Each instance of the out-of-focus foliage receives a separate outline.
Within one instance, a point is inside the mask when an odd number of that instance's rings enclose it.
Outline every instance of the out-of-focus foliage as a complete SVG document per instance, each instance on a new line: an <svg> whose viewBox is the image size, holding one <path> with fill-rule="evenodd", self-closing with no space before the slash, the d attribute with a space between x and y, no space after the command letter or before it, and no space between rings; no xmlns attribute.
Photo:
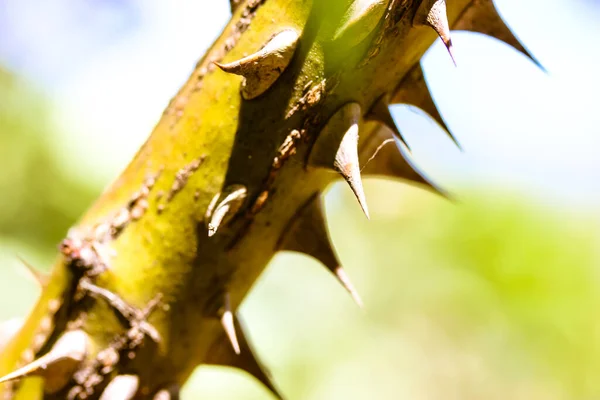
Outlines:
<svg viewBox="0 0 600 400"><path fill-rule="evenodd" d="M17 254L22 256L43 270L49 267L57 245L68 229L98 193L100 188L91 188L84 182L74 180L68 176L68 172L61 169L61 159L70 155L53 152L50 145L56 133L52 125L50 106L41 94L13 75L0 68L0 264L0 296L5 304L12 304L12 307L0 307L0 319L25 313L32 298L21 304L19 294L31 295L34 288L29 281L19 282L14 279L24 280L23 274L14 275L18 264Z"/></svg>
<svg viewBox="0 0 600 400"><path fill-rule="evenodd" d="M2 160L2 174L0 174L0 192L2 196L2 206L0 210L0 235L23 241L30 245L47 247L53 243L57 243L68 228L93 199L97 191L88 187L85 182L76 182L60 169L60 158L68 157L68 154L52 154L49 145L54 135L48 107L41 99L41 95L29 88L22 82L5 72L0 72L0 96L2 103L0 110L0 160Z"/></svg>

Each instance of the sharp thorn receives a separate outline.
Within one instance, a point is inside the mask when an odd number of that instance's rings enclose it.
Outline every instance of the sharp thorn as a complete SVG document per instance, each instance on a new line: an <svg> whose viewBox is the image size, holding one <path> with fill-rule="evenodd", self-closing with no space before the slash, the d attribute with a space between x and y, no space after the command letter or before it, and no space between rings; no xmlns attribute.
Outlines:
<svg viewBox="0 0 600 400"><path fill-rule="evenodd" d="M455 66L457 65L453 52L453 48L446 8L446 0L424 0L415 15L414 23L417 25L426 25L434 29L446 47Z"/></svg>
<svg viewBox="0 0 600 400"><path fill-rule="evenodd" d="M208 236L211 237L216 234L219 228L227 224L237 213L241 207L243 205L247 195L247 190L245 186L237 184L228 186L223 192L215 194L210 204L205 215L205 220L208 233Z"/></svg>
<svg viewBox="0 0 600 400"><path fill-rule="evenodd" d="M308 162L310 166L332 169L341 175L349 185L367 218L370 219L360 173L358 154L358 144L359 124L361 117L361 106L357 103L351 102L345 104L333 114L321 131L310 153Z"/></svg>
<svg viewBox="0 0 600 400"><path fill-rule="evenodd" d="M395 123L389 109L390 99L389 93L384 95L380 96L364 119L376 121L382 124L393 132L396 137L404 144L409 151L412 151L409 145Z"/></svg>
<svg viewBox="0 0 600 400"><path fill-rule="evenodd" d="M293 251L305 254L314 258L322 263L338 280L350 294L360 308L363 304L357 292L351 282L347 274L343 269L332 245L324 215L322 201L320 193L316 193L301 207L291 221L284 233L277 246L279 250Z"/></svg>
<svg viewBox="0 0 600 400"><path fill-rule="evenodd" d="M244 78L242 85L242 95L244 99L249 100L256 98L268 90L281 75L290 63L298 43L300 35L295 29L284 29L270 39L264 47L255 53L236 61L224 64L216 62L213 63L225 72L243 76Z"/></svg>
<svg viewBox="0 0 600 400"><path fill-rule="evenodd" d="M41 288L45 288L49 280L47 275L38 270L34 268L31 264L24 260L24 258L19 255L17 255L17 257L26 268L28 271L30 275Z"/></svg>
<svg viewBox="0 0 600 400"><path fill-rule="evenodd" d="M40 376L45 379L44 390L49 393L54 393L62 389L69 381L76 370L87 354L88 346L88 337L86 333L80 330L70 331L63 334L48 353L12 373L0 378L0 384L10 381L24 378L30 376Z"/></svg>
<svg viewBox="0 0 600 400"><path fill-rule="evenodd" d="M370 218L362 182L358 156L358 124L354 124L346 133L341 143L335 158L334 167L342 176L346 180L359 203L367 219L371 219Z"/></svg>
<svg viewBox="0 0 600 400"><path fill-rule="evenodd" d="M332 271L336 276L340 282L349 293L359 308L363 308L364 304L358 293L344 269L341 266Z"/></svg>
<svg viewBox="0 0 600 400"><path fill-rule="evenodd" d="M241 352L238 354L233 350L228 335L224 332L211 346L208 351L206 361L207 364L226 366L240 369L251 375L260 382L279 400L283 400L283 397L273 382L269 372L262 364L256 355L249 338L246 333L247 332L239 315L233 315L234 328L238 335ZM154 400L170 400L172 399L164 398Z"/></svg>
<svg viewBox="0 0 600 400"><path fill-rule="evenodd" d="M236 354L240 355L240 347L236 332L234 321L234 317L231 309L230 298L229 294L226 294L224 301L224 310L221 317L221 323Z"/></svg>
<svg viewBox="0 0 600 400"><path fill-rule="evenodd" d="M376 132L370 135L361 145L361 156L370 158L364 163L363 172L364 176L381 176L393 178L397 178L413 182L430 190L437 194L450 199L449 194L444 190L436 185L411 161L407 150L396 142L391 131L385 127L378 127Z"/></svg>
<svg viewBox="0 0 600 400"><path fill-rule="evenodd" d="M444 131L457 147L460 151L464 151L461 145L457 139L452 133L444 121L434 101L427 85L421 65L418 62L407 74L400 84L392 100L393 103L402 103L414 106L424 111L441 126Z"/></svg>
<svg viewBox="0 0 600 400"><path fill-rule="evenodd" d="M446 45L447 50L455 67L458 67L454 53L453 47L454 48L451 38Z"/></svg>
<svg viewBox="0 0 600 400"><path fill-rule="evenodd" d="M492 0L478 0L471 3L462 14L453 27L454 30L460 30L478 33L493 37L512 47L524 55L546 73L548 72L543 65L521 44L504 21L500 15Z"/></svg>

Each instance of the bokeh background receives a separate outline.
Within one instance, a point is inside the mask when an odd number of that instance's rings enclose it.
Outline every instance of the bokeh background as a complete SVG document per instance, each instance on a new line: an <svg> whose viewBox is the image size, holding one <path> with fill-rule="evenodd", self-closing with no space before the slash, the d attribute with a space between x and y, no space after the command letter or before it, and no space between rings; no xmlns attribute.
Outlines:
<svg viewBox="0 0 600 400"><path fill-rule="evenodd" d="M333 185L326 196L328 222L337 252L365 301L365 310L358 310L328 272L312 259L293 254L278 254L241 308L255 345L283 392L291 399L600 399L600 156L600 117L598 95L600 88L600 2L594 0L499 0L495 2L511 28L545 67L546 74L516 51L493 39L464 32L453 33L459 68L454 67L440 42L436 42L423 59L427 79L441 113L465 150L460 152L433 121L415 109L403 105L393 106L394 118L412 146L414 162L455 197L453 203L418 188L387 180L367 180L365 189L373 218L367 222L345 184ZM39 292L18 261L18 255L42 269L50 267L58 243L70 225L121 170L152 129L165 106L229 18L228 1L173 0L0 0L0 321L26 315ZM200 367L184 389L183 399L269 399L269 394L249 376L224 368Z"/></svg>

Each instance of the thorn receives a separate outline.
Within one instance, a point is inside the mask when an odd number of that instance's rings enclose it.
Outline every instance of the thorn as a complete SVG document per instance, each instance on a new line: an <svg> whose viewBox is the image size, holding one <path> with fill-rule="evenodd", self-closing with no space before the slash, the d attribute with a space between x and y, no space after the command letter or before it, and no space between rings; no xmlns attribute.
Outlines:
<svg viewBox="0 0 600 400"><path fill-rule="evenodd" d="M459 142L445 123L437 108L427 85L421 65L418 62L407 74L398 87L398 89L391 100L394 104L402 103L417 107L424 111L439 124L448 136L461 151L464 151Z"/></svg>
<svg viewBox="0 0 600 400"><path fill-rule="evenodd" d="M17 255L17 257L26 268L35 281L42 289L46 287L48 283L49 279L47 275L40 271L34 268L31 264L26 261L19 255Z"/></svg>
<svg viewBox="0 0 600 400"><path fill-rule="evenodd" d="M290 29L285 29L272 37L266 45L260 50L255 53L236 61L225 64L215 62L213 63L225 72L243 76L244 78L242 85L242 95L244 99L249 100L256 98L268 90L282 74L290 63L298 43L300 35L296 30Z"/></svg>
<svg viewBox="0 0 600 400"><path fill-rule="evenodd" d="M456 60L453 53L453 47L447 15L446 4L446 0L424 0L416 14L415 19L415 24L420 25L427 25L434 29L446 47L455 66L457 66Z"/></svg>
<svg viewBox="0 0 600 400"><path fill-rule="evenodd" d="M447 43L445 42L447 49L448 52L455 67L458 67L454 53L452 41L450 38Z"/></svg>
<svg viewBox="0 0 600 400"><path fill-rule="evenodd" d="M471 3L457 21L453 29L475 32L493 37L507 44L523 54L538 66L542 70L546 73L548 72L539 61L529 53L514 35L501 17L492 0L480 0Z"/></svg>
<svg viewBox="0 0 600 400"><path fill-rule="evenodd" d="M350 294L359 307L363 308L363 303L348 276L341 266L338 258L332 245L325 219L321 197L321 193L316 193L303 205L292 219L289 225L277 246L279 250L299 252L305 254L314 258L321 262L329 271L335 275L338 280L342 285Z"/></svg>
<svg viewBox="0 0 600 400"><path fill-rule="evenodd" d="M30 376L39 376L45 379L44 389L48 393L55 393L62 389L70 380L77 369L86 356L88 348L88 337L86 333L81 330L73 330L63 334L48 353L12 373L0 378L0 384L10 381L24 378Z"/></svg>
<svg viewBox="0 0 600 400"><path fill-rule="evenodd" d="M340 282L346 289L350 294L354 301L358 306L359 308L363 308L364 304L357 291L351 281L348 275L342 267L340 266L333 271L336 276Z"/></svg>
<svg viewBox="0 0 600 400"><path fill-rule="evenodd" d="M432 191L446 198L451 199L451 197L446 191L434 184L430 178L424 173L410 160L408 152L403 150L402 146L398 145L393 136L392 131L381 126L362 143L360 151L362 156L370 158L365 164L362 171L365 176L383 176L393 178L397 178L415 183Z"/></svg>
<svg viewBox="0 0 600 400"><path fill-rule="evenodd" d="M138 390L139 384L139 377L135 375L116 375L110 382L102 393L99 400L130 400L134 398Z"/></svg>
<svg viewBox="0 0 600 400"><path fill-rule="evenodd" d="M208 350L206 362L208 364L226 366L240 369L251 375L260 382L279 400L283 400L283 397L273 382L269 372L262 364L256 355L249 339L246 333L247 331L239 315L234 315L233 318L234 327L239 337L239 342L241 350L240 354L234 353L228 337L225 333L214 342Z"/></svg>
<svg viewBox="0 0 600 400"><path fill-rule="evenodd" d="M392 131L397 138L404 144L409 151L411 151L410 147L401 133L393 119L389 109L389 103L390 94L384 94L378 98L369 112L365 117L366 120L371 120L376 121L382 124Z"/></svg>
<svg viewBox="0 0 600 400"><path fill-rule="evenodd" d="M370 219L361 178L358 156L358 123L354 123L344 136L335 157L334 167L343 177L347 182L355 195L367 219Z"/></svg>
<svg viewBox="0 0 600 400"><path fill-rule="evenodd" d="M225 307L224 311L221 317L221 323L236 354L240 355L240 347L236 333L233 314L231 309L230 298L229 294L226 292L224 301L225 301L224 307Z"/></svg>
<svg viewBox="0 0 600 400"><path fill-rule="evenodd" d="M361 115L361 108L359 104L354 102L346 104L334 113L321 132L309 156L309 164L317 167L332 168L342 176L350 186L367 218L370 218L361 178L358 154L358 139L359 123Z"/></svg>
<svg viewBox="0 0 600 400"><path fill-rule="evenodd" d="M223 192L215 194L210 204L205 215L205 220L208 232L208 236L211 237L215 234L220 227L228 223L239 210L245 201L247 194L247 190L245 186L237 184L228 186Z"/></svg>
<svg viewBox="0 0 600 400"><path fill-rule="evenodd" d="M107 289L97 286L87 277L82 277L79 282L79 288L84 291L92 297L104 300L112 309L117 317L127 326L137 325L141 332L149 337L156 343L160 343L162 340L160 335L156 328L146 321L151 312L154 311L162 299L162 294L158 293L143 309L137 309L126 302L116 294Z"/></svg>

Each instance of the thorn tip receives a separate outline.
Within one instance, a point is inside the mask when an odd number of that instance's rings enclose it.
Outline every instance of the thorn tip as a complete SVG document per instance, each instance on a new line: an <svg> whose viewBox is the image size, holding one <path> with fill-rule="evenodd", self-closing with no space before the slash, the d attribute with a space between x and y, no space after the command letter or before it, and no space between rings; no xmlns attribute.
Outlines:
<svg viewBox="0 0 600 400"><path fill-rule="evenodd" d="M479 33L492 37L505 43L524 55L545 73L549 73L546 69L520 42L503 20L492 0L479 0L473 2L465 9L461 18L454 24L453 29Z"/></svg>
<svg viewBox="0 0 600 400"><path fill-rule="evenodd" d="M17 254L17 257L20 261L25 267L29 273L30 275L41 288L42 288L46 287L48 282L48 278L45 274L40 271L36 269L21 256Z"/></svg>
<svg viewBox="0 0 600 400"><path fill-rule="evenodd" d="M360 309L364 308L364 304L362 300L354 286L351 281L348 275L342 267L338 267L333 271L336 276L341 283L346 289Z"/></svg>
<svg viewBox="0 0 600 400"><path fill-rule="evenodd" d="M240 355L240 347L236 332L233 313L232 313L229 294L226 294L224 301L224 311L221 317L221 323L236 354Z"/></svg>
<svg viewBox="0 0 600 400"><path fill-rule="evenodd" d="M449 24L447 15L446 2L445 0L424 0L422 3L415 16L415 23L419 25L426 25L434 29L444 44L455 66L457 65L453 52L453 48L452 43Z"/></svg>
<svg viewBox="0 0 600 400"><path fill-rule="evenodd" d="M44 355L28 364L13 372L0 378L0 384L10 381L21 379L30 376L40 376L45 378L45 391L49 393L55 393L62 389L69 381L76 370L87 354L88 348L88 337L86 333L80 330L75 330L64 333L56 342L50 351Z"/></svg>
<svg viewBox="0 0 600 400"><path fill-rule="evenodd" d="M312 257L321 262L337 279L350 294L356 303L361 307L363 303L348 276L341 266L330 239L324 215L322 201L320 193L314 193L298 211L291 221L277 246L278 250L284 250L298 252Z"/></svg>

